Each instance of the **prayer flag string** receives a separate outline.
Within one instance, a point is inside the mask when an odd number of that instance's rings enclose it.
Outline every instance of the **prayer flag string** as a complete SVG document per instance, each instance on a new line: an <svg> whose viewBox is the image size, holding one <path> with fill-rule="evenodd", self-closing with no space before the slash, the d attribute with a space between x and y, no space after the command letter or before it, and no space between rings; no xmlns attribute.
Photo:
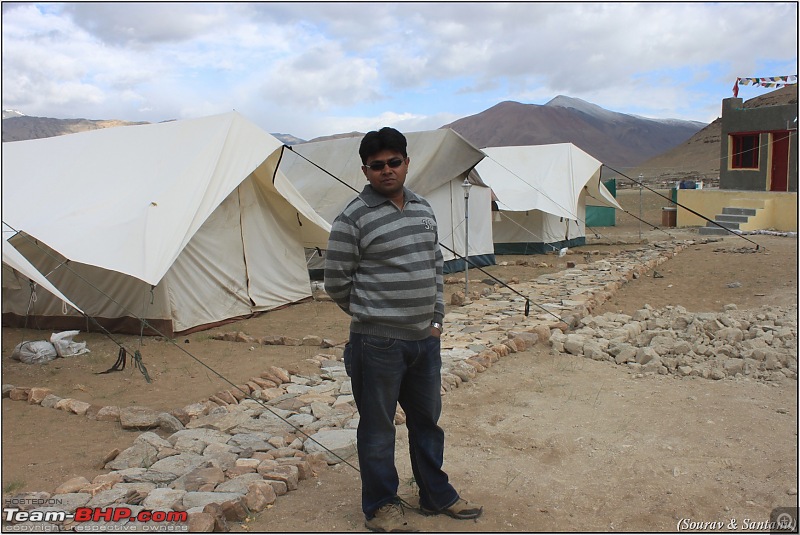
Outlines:
<svg viewBox="0 0 800 535"><path fill-rule="evenodd" d="M738 85L751 85L755 86L780 88L786 85L793 85L797 84L797 75L787 75L783 76L763 77L737 77L733 87L733 93L734 97L738 97Z"/></svg>

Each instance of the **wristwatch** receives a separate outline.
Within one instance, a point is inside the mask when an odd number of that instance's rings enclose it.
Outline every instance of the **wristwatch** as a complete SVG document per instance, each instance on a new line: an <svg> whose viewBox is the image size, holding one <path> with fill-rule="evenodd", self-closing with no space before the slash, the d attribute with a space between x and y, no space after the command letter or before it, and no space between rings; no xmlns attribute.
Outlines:
<svg viewBox="0 0 800 535"><path fill-rule="evenodd" d="M432 322L430 326L437 329L441 332L443 332L443 326L441 323L437 322Z"/></svg>

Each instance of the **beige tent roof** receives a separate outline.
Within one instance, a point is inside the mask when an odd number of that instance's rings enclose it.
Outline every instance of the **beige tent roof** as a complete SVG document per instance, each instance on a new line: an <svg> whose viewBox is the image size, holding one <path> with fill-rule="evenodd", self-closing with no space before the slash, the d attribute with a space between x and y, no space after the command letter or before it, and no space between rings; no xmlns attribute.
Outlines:
<svg viewBox="0 0 800 535"><path fill-rule="evenodd" d="M151 320L172 333L273 308L308 297L312 293L305 265L304 247L325 246L330 228L277 169L283 144L235 112L197 119L106 129L51 138L3 144L3 221L37 241L10 238L10 242L68 298L92 316L112 320L141 317ZM8 287L3 280L3 313L26 315L27 292ZM37 314L63 320L59 303L39 302Z"/></svg>

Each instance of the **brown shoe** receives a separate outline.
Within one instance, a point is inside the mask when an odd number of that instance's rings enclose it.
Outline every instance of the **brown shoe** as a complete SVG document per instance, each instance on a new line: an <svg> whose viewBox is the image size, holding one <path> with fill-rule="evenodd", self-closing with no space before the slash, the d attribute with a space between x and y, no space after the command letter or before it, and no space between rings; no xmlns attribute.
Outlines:
<svg viewBox="0 0 800 535"><path fill-rule="evenodd" d="M394 533L399 532L418 532L419 530L411 527L405 519L403 510L401 505L396 503L389 503L379 508L371 519L366 520L365 527L374 532Z"/></svg>
<svg viewBox="0 0 800 535"><path fill-rule="evenodd" d="M421 505L420 506L420 510L423 514L428 515L444 514L456 519L476 519L481 516L483 508L478 505L470 503L460 497L454 504L447 508L438 511L429 509Z"/></svg>

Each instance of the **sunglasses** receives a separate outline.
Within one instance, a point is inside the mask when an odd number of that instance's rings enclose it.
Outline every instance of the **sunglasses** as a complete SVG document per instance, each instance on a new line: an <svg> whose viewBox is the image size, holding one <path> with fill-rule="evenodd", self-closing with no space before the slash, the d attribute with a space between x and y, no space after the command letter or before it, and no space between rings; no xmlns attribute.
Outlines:
<svg viewBox="0 0 800 535"><path fill-rule="evenodd" d="M392 158L386 162L382 161L374 161L364 166L368 168L373 171L381 171L387 165L391 168L397 168L403 164L404 159L400 158Z"/></svg>

